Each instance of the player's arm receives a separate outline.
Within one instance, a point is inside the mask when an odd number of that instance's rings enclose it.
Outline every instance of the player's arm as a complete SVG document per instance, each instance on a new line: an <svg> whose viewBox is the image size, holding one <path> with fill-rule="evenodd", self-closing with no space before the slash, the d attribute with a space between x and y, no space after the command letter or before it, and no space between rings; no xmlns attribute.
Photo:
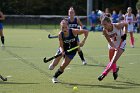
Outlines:
<svg viewBox="0 0 140 93"><path fill-rule="evenodd" d="M4 14L1 12L0 13L0 17L1 15L0 20L4 20L5 18Z"/></svg>
<svg viewBox="0 0 140 93"><path fill-rule="evenodd" d="M127 34L128 28L128 24L126 23L121 24L123 25L123 28L124 34Z"/></svg>
<svg viewBox="0 0 140 93"><path fill-rule="evenodd" d="M121 29L125 32L122 34L127 34L128 24L129 23L123 22L121 23L114 24L116 25L114 26L118 29Z"/></svg>
<svg viewBox="0 0 140 93"><path fill-rule="evenodd" d="M84 35L85 40L88 36L88 30L82 29L72 29L72 31L75 36L78 35L84 34Z"/></svg>
<svg viewBox="0 0 140 93"><path fill-rule="evenodd" d="M128 25L127 23L122 23L123 27L122 30L123 28L123 36L121 36L121 38L123 41L126 40L127 37Z"/></svg>
<svg viewBox="0 0 140 93"><path fill-rule="evenodd" d="M103 34L111 47L115 48L115 46L113 42L111 40L109 36L106 32L106 29L104 29L103 32Z"/></svg>
<svg viewBox="0 0 140 93"><path fill-rule="evenodd" d="M121 38L123 41L126 40L127 34L128 24L125 22L121 23L119 23L115 25L118 29L122 29L123 31L123 36L121 36Z"/></svg>
<svg viewBox="0 0 140 93"><path fill-rule="evenodd" d="M126 23L126 15L128 14L125 14L124 16L124 20Z"/></svg>
<svg viewBox="0 0 140 93"><path fill-rule="evenodd" d="M82 29L83 25L79 18L77 16L77 22L79 26L80 24L80 29Z"/></svg>
<svg viewBox="0 0 140 93"><path fill-rule="evenodd" d="M85 43L86 40L88 36L88 30L80 29L81 30L77 29L72 29L73 33L75 36L78 35L84 34L84 37L80 43L81 48Z"/></svg>
<svg viewBox="0 0 140 93"><path fill-rule="evenodd" d="M59 43L60 49L62 53L63 56L64 54L64 52L63 41L61 33L60 32L58 36L59 40Z"/></svg>

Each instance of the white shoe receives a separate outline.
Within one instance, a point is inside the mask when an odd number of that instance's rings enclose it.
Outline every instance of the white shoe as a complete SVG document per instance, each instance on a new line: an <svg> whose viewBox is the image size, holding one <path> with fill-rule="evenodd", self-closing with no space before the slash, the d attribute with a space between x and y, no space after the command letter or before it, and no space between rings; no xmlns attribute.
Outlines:
<svg viewBox="0 0 140 93"><path fill-rule="evenodd" d="M58 83L58 82L57 78L53 77L52 80L53 83Z"/></svg>
<svg viewBox="0 0 140 93"><path fill-rule="evenodd" d="M55 66L54 67L52 63L50 64L48 69L51 70L52 70L56 67Z"/></svg>
<svg viewBox="0 0 140 93"><path fill-rule="evenodd" d="M87 65L86 61L81 62L84 64L82 65Z"/></svg>
<svg viewBox="0 0 140 93"><path fill-rule="evenodd" d="M132 48L134 48L134 45L131 45Z"/></svg>
<svg viewBox="0 0 140 93"><path fill-rule="evenodd" d="M2 44L1 47L4 47L4 44Z"/></svg>

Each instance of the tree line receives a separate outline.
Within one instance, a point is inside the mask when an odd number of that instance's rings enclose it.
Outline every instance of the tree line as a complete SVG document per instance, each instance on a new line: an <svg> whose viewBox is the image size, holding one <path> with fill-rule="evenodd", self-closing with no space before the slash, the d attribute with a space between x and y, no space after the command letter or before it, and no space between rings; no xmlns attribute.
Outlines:
<svg viewBox="0 0 140 93"><path fill-rule="evenodd" d="M73 6L74 7L76 11L76 15L86 15L87 9L87 0L0 0L0 8L3 12L5 14L9 14L26 15L67 15L68 10L70 6ZM140 8L140 0L136 0L134 1L138 1L136 5L137 8ZM103 0L99 0L100 2ZM130 0L126 0L127 2ZM106 0L108 1L110 0ZM94 3L94 0L93 1Z"/></svg>
<svg viewBox="0 0 140 93"><path fill-rule="evenodd" d="M67 15L67 10L68 10L70 6L74 6L75 10L79 10L75 12L79 15L86 15L86 3L87 5L86 1L88 0L1 0L0 5L1 10L6 14L22 14L27 15L25 14L32 15Z"/></svg>
<svg viewBox="0 0 140 93"><path fill-rule="evenodd" d="M137 5L136 3L136 8L139 9L140 9L140 0L138 0Z"/></svg>

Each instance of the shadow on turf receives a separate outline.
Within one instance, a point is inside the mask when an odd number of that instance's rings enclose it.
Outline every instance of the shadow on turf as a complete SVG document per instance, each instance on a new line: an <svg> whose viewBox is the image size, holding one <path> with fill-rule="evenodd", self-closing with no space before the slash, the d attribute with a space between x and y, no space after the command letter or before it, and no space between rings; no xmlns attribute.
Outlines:
<svg viewBox="0 0 140 93"><path fill-rule="evenodd" d="M140 87L140 84L130 82L126 82L118 81L118 82L122 84L111 83L113 84L107 84L109 83L105 84L98 84L100 85L96 84L95 85L93 84L85 84L73 83L59 82L62 84L72 86L83 86L88 87L101 88L105 88L118 89L127 89ZM121 85L121 86L120 87L120 85Z"/></svg>
<svg viewBox="0 0 140 93"><path fill-rule="evenodd" d="M118 85L122 85L135 86L140 86L140 84L136 83L136 82L124 81L115 81L120 83L122 84L116 84Z"/></svg>
<svg viewBox="0 0 140 93"><path fill-rule="evenodd" d="M103 67L103 68L107 67L99 64L89 64L89 63L85 65L81 64L82 65L77 64L79 65L75 64L71 64L71 65L76 66L82 66L80 65L86 66L90 66L99 67Z"/></svg>
<svg viewBox="0 0 140 93"><path fill-rule="evenodd" d="M14 82L9 82L5 81L7 82L0 81L0 84L41 84L39 83L26 83Z"/></svg>
<svg viewBox="0 0 140 93"><path fill-rule="evenodd" d="M85 66L92 66L103 67L105 68L107 66L100 64L88 64ZM119 66L119 68L125 68L120 66Z"/></svg>
<svg viewBox="0 0 140 93"><path fill-rule="evenodd" d="M103 67L105 68L106 66L105 65L95 64L88 64L85 66L92 66Z"/></svg>
<svg viewBox="0 0 140 93"><path fill-rule="evenodd" d="M105 68L107 66L100 64L89 64L89 63L83 66L89 66L100 67ZM71 65L76 66L82 66L78 64L79 65L75 64L71 64ZM119 68L125 68L120 66L119 66Z"/></svg>

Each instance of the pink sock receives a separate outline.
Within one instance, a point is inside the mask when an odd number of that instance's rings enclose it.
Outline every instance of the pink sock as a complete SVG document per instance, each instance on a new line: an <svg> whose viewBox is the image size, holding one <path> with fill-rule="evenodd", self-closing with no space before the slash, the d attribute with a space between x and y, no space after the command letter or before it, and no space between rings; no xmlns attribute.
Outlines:
<svg viewBox="0 0 140 93"><path fill-rule="evenodd" d="M106 76L110 70L111 70L113 65L112 62L109 62L107 66L103 72L102 74Z"/></svg>
<svg viewBox="0 0 140 93"><path fill-rule="evenodd" d="M116 72L116 63L114 63L113 62L112 67L113 72Z"/></svg>
<svg viewBox="0 0 140 93"><path fill-rule="evenodd" d="M130 40L130 44L133 45L134 45L134 37L131 37Z"/></svg>

